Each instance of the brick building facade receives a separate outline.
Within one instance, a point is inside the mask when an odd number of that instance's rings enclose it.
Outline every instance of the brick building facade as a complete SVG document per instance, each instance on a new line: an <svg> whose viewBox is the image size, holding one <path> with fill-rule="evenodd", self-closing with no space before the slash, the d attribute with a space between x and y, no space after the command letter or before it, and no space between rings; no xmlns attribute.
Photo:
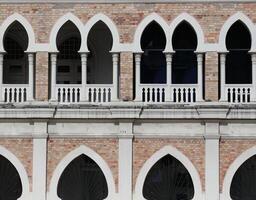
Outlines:
<svg viewBox="0 0 256 200"><path fill-rule="evenodd" d="M193 183L193 200L233 200L232 185L234 176L240 167L256 154L256 105L256 2L250 1L193 0L189 1L163 0L157 1L127 1L123 0L102 2L97 0L61 1L42 1L38 0L6 1L0 0L0 102L0 155L10 161L17 171L21 181L22 191L19 198L23 200L54 200L61 199L59 192L59 181L63 173L72 161L81 155L85 155L94 161L101 170L106 180L107 188L107 200L150 200L144 193L146 177L153 166L162 158L169 155L178 160L187 171ZM175 55L180 49L175 46L174 36L181 23L188 25L196 36L196 47L185 49L194 53L196 72L187 72L197 77L195 82L175 83ZM152 50L143 46L142 40L148 27L154 23L159 27L165 37L165 45L161 50L165 60L164 75L167 79L159 84L160 71L154 83L143 82L143 78L147 76L142 69L146 54ZM61 64L61 40L76 32L80 46L76 51L79 56L70 60L77 59L81 66L73 73L71 68L66 67L67 63ZM231 53L241 51L250 59L248 70L242 68L239 76L244 77L238 84L233 80L227 63L231 62ZM25 59L24 70L17 63L11 64L13 46L7 47L11 39L24 42L23 54ZM250 34L244 42L241 28L234 34L235 42L239 39L245 43L249 40L250 48L235 48L227 42L236 23ZM94 45L104 49L104 44L98 42L108 34L112 41L106 58L92 53ZM65 78L67 74L74 77L82 76L74 83ZM101 60L112 63L104 69L98 64ZM253 196L246 197L242 191L238 199L254 199ZM156 38L160 35L150 33L148 37ZM26 76L26 80L21 83L20 74ZM69 52L73 43L67 43ZM96 71L89 66L98 66ZM101 73L93 77L92 73ZM185 31L188 38L192 36ZM176 196L169 199L180 199ZM106 83L99 82L104 79Z"/></svg>

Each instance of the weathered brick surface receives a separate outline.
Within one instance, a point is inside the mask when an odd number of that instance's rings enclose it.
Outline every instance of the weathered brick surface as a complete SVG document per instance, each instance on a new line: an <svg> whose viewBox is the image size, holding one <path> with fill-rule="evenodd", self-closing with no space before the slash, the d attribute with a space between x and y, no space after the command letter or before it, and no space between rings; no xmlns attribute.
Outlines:
<svg viewBox="0 0 256 200"><path fill-rule="evenodd" d="M117 186L118 182L118 140L114 139L50 139L48 142L48 161L47 166L48 170L47 177L47 185L49 190L49 185L54 171L61 160L69 153L77 148L82 145L84 145L90 148L100 155L107 163L111 170L114 178Z"/></svg>
<svg viewBox="0 0 256 200"><path fill-rule="evenodd" d="M36 70L35 83L36 87L35 88L36 99L39 100L43 101L47 101L49 97L48 94L48 79L49 75L48 64L48 53L46 52L38 52L36 55L36 65L35 72Z"/></svg>
<svg viewBox="0 0 256 200"><path fill-rule="evenodd" d="M32 169L33 163L32 165L33 159L33 143L31 139L9 139L3 138L1 139L0 140L0 145L7 149L9 151L17 157L24 167L28 175L29 180L30 184L30 191L32 191Z"/></svg>
<svg viewBox="0 0 256 200"><path fill-rule="evenodd" d="M170 145L176 148L187 157L193 163L199 174L201 179L201 182L204 189L204 182L205 178L204 171L205 166L204 163L205 162L204 155L205 150L204 149L204 141L199 139L135 139L133 146L133 188L135 189L134 187L136 183L136 180L141 168L142 168L144 164L155 152L159 150L165 146Z"/></svg>
<svg viewBox="0 0 256 200"><path fill-rule="evenodd" d="M128 100L132 100L133 98L133 54L129 52L122 52L120 56L120 80L119 78L120 86L120 98L126 101Z"/></svg>
<svg viewBox="0 0 256 200"><path fill-rule="evenodd" d="M204 79L205 83L205 100L208 101L218 101L218 83L219 79L218 74L218 54L215 52L208 52L205 56L205 75Z"/></svg>
<svg viewBox="0 0 256 200"><path fill-rule="evenodd" d="M238 156L248 149L256 145L256 141L255 139L253 140L221 140L220 145L220 189L222 192L223 181L226 173L231 164L233 163Z"/></svg>

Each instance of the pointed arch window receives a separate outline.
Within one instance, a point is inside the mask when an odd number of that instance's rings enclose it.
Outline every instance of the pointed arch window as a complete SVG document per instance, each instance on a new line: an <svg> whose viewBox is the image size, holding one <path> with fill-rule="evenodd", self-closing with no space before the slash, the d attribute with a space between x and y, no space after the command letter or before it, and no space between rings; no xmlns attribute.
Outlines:
<svg viewBox="0 0 256 200"><path fill-rule="evenodd" d="M57 63L56 78L57 84L80 84L81 82L81 60L79 52L78 52L80 48L81 44L81 36L79 31L77 27L70 21L67 21L61 28L58 33L57 38L57 49L58 47Z"/></svg>
<svg viewBox="0 0 256 200"><path fill-rule="evenodd" d="M195 84L198 82L197 63L197 56L195 53L197 46L197 36L194 30L190 24L184 21L178 25L173 34L172 40L173 48L175 52L173 56L172 63L172 83L175 84Z"/></svg>
<svg viewBox="0 0 256 200"><path fill-rule="evenodd" d="M17 170L11 162L1 155L0 156L0 199L3 200L17 200L21 197L22 193L22 186L20 177Z"/></svg>
<svg viewBox="0 0 256 200"><path fill-rule="evenodd" d="M25 52L28 46L28 37L27 33L25 29L19 22L15 21L16 22L12 23L5 33L3 42L6 53L4 56L3 69L3 84L28 84L28 56Z"/></svg>
<svg viewBox="0 0 256 200"><path fill-rule="evenodd" d="M165 84L166 82L166 61L165 56L163 52L165 48L166 44L166 37L164 32L160 25L157 22L153 21L146 27L142 34L141 41L141 47L143 51L141 58L140 71L141 69L140 75L141 75L140 79L140 83L145 84Z"/></svg>
<svg viewBox="0 0 256 200"><path fill-rule="evenodd" d="M256 199L256 155L254 155L243 163L238 169L235 174L232 180L230 190L230 196L232 200L252 200Z"/></svg>
<svg viewBox="0 0 256 200"><path fill-rule="evenodd" d="M248 53L251 47L251 37L250 33L248 29L241 21L236 21L230 28L227 34L226 39L226 45L228 52L226 56L226 84L251 84L252 82L252 66L251 55Z"/></svg>
<svg viewBox="0 0 256 200"><path fill-rule="evenodd" d="M143 195L145 199L150 200L191 200L194 196L194 187L191 176L187 170L182 163L172 156L170 155L166 155L158 161L153 166L148 173L145 180L143 187Z"/></svg>
<svg viewBox="0 0 256 200"><path fill-rule="evenodd" d="M101 200L105 199L108 195L108 189L106 179L102 171L95 161L85 155L80 155L71 162L65 169L60 178L57 189L58 197L64 200L86 200L84 199L93 200Z"/></svg>
<svg viewBox="0 0 256 200"><path fill-rule="evenodd" d="M111 51L113 43L113 40L111 32L104 22L100 21L98 21L92 28L89 33L87 42L89 49L90 53L88 54L87 63L87 83L90 84L112 84L113 82L113 68L112 55L110 51Z"/></svg>

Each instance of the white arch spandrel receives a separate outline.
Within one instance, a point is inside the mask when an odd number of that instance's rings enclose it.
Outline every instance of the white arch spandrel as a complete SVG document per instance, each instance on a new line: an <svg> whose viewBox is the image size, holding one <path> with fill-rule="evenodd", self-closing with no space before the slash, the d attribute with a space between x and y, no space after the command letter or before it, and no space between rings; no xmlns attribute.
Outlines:
<svg viewBox="0 0 256 200"><path fill-rule="evenodd" d="M116 189L114 180L113 175L108 165L103 158L94 151L86 146L83 145L67 154L61 161L57 166L57 167L54 172L50 183L49 194L48 199L51 200L60 200L60 199L57 194L57 189L59 180L61 176L65 169L70 163L72 161L79 156L84 154L85 155L89 157L93 160L95 161L102 171L106 179L108 187L108 197L104 200L115 200L116 198Z"/></svg>
<svg viewBox="0 0 256 200"><path fill-rule="evenodd" d="M83 35L85 43L83 43L83 45L82 49L86 52L90 51L88 49L87 42L88 36L90 31L97 22L102 21L109 29L112 35L113 40L113 44L112 47L111 52L120 52L120 39L118 30L114 22L107 16L101 13L95 15L91 18L89 20L86 24L85 27L84 35Z"/></svg>
<svg viewBox="0 0 256 200"><path fill-rule="evenodd" d="M34 52L35 50L35 35L33 29L31 25L26 18L21 15L17 13L14 13L3 21L2 25L0 27L0 52L5 52L3 43L5 34L7 30L10 26L10 25L16 21L20 23L23 26L27 33L28 37L28 47L26 51L30 52Z"/></svg>
<svg viewBox="0 0 256 200"><path fill-rule="evenodd" d="M22 186L22 194L20 198L17 200L26 200L30 199L31 195L29 189L30 189L28 176L26 171L24 167L18 158L12 153L4 147L2 146L0 146L0 155L1 155L11 162L16 169L20 177Z"/></svg>
<svg viewBox="0 0 256 200"><path fill-rule="evenodd" d="M227 51L226 44L226 37L228 32L230 28L235 22L240 21L247 27L250 33L252 42L251 51L256 51L256 32L255 30L256 28L252 21L246 15L241 12L238 12L233 15L229 17L222 27L220 33L219 37L218 50L220 52L225 52Z"/></svg>
<svg viewBox="0 0 256 200"><path fill-rule="evenodd" d="M234 176L236 172L243 163L250 158L255 155L256 155L256 146L255 146L251 148L242 153L242 154L235 159L235 160L230 166L227 171L223 182L223 186L222 191L221 200L232 200L230 196L230 190L232 181Z"/></svg>
<svg viewBox="0 0 256 200"><path fill-rule="evenodd" d="M143 32L148 25L152 22L156 22L163 30L166 37L166 45L165 50L166 52L170 52L171 51L170 44L170 38L167 36L171 35L169 33L169 27L165 20L160 16L156 13L152 13L144 18L140 23L137 28L135 32L133 44L133 52L142 52L141 45L141 39Z"/></svg>
<svg viewBox="0 0 256 200"><path fill-rule="evenodd" d="M83 38L84 32L84 26L80 19L73 14L72 13L68 13L61 17L60 17L54 25L51 31L50 36L50 40L49 38L50 44L50 52L58 52L56 41L58 33L61 28L65 23L69 21L73 23L76 26L80 33L81 37L81 46L80 51L84 51L82 49L82 45L84 42Z"/></svg>
<svg viewBox="0 0 256 200"><path fill-rule="evenodd" d="M173 34L175 30L179 24L185 21L186 22L190 24L194 30L197 36L197 38L198 42L196 51L200 52L204 52L205 50L204 45L205 39L203 31L200 25L196 19L192 16L187 13L182 13L174 19L170 25L170 37L172 41ZM172 42L169 42L171 43L171 48L173 51Z"/></svg>
<svg viewBox="0 0 256 200"><path fill-rule="evenodd" d="M148 173L155 163L165 156L170 155L174 157L181 162L188 171L192 179L194 187L195 194L192 200L203 200L202 187L200 177L196 169L190 160L183 154L175 148L171 146L166 146L161 149L152 155L145 163L140 171L136 181L135 190L135 199L142 200L146 200L143 196L143 187L146 177Z"/></svg>

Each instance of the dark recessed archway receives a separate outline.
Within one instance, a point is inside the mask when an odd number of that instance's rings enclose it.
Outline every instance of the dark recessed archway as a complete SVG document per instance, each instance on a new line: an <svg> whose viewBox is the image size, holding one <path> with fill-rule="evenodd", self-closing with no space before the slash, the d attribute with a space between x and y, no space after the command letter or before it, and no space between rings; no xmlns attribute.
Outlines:
<svg viewBox="0 0 256 200"><path fill-rule="evenodd" d="M166 155L157 162L153 166L148 173L145 180L143 187L143 195L146 200L191 200L194 196L195 190L194 192L194 187L191 176L188 171L181 162L177 160L177 159L170 155Z"/></svg>
<svg viewBox="0 0 256 200"><path fill-rule="evenodd" d="M176 28L173 34L172 41L173 48L175 52L173 56L172 69L172 83L175 84L196 84L198 79L197 74L197 57L195 53L197 46L198 41L197 40L197 36L195 31L191 25L187 22L183 20Z"/></svg>
<svg viewBox="0 0 256 200"><path fill-rule="evenodd" d="M11 162L1 155L0 156L0 200L16 200L20 198L22 194L22 185L20 177L18 172L14 166Z"/></svg>
<svg viewBox="0 0 256 200"><path fill-rule="evenodd" d="M239 20L232 25L229 30L226 37L226 47L228 51L228 53L226 57L226 84L251 84L252 82L252 66L251 55L248 53L251 47L251 35L248 29L243 22Z"/></svg>
<svg viewBox="0 0 256 200"><path fill-rule="evenodd" d="M3 83L6 84L28 84L28 58L26 53L24 52L27 50L29 39L28 40L28 35L25 29L22 25L22 24L17 21L14 21L9 27L6 31L4 37L3 42L6 53L4 56L3 69Z"/></svg>
<svg viewBox="0 0 256 200"><path fill-rule="evenodd" d="M98 21L91 29L89 33L87 43L90 53L88 54L87 63L87 83L90 84L112 84L113 82L113 68L112 55L110 52L112 48L113 44L113 39L112 34L108 26L102 21Z"/></svg>
<svg viewBox="0 0 256 200"><path fill-rule="evenodd" d="M141 47L144 53L142 54L141 61L141 83L146 84L157 84L166 83L166 61L165 56L163 52L165 48L166 44L166 37L164 32L160 25L157 22L153 21L146 27L142 34L141 41Z"/></svg>
<svg viewBox="0 0 256 200"><path fill-rule="evenodd" d="M105 199L108 195L108 189L106 179L102 171L95 161L83 154L74 159L71 163L67 166L62 174L58 183L57 193L59 198L63 200L101 200Z"/></svg>
<svg viewBox="0 0 256 200"><path fill-rule="evenodd" d="M255 200L256 198L256 155L254 155L243 163L238 169L235 174L232 180L230 190L230 196L232 200Z"/></svg>
<svg viewBox="0 0 256 200"><path fill-rule="evenodd" d="M57 84L80 84L81 82L81 60L79 52L78 52L80 48L81 44L81 37L80 33L78 29L73 22L69 21L67 21L61 28L58 33L57 36L56 42L57 46L59 52L57 56L57 61L56 78Z"/></svg>

